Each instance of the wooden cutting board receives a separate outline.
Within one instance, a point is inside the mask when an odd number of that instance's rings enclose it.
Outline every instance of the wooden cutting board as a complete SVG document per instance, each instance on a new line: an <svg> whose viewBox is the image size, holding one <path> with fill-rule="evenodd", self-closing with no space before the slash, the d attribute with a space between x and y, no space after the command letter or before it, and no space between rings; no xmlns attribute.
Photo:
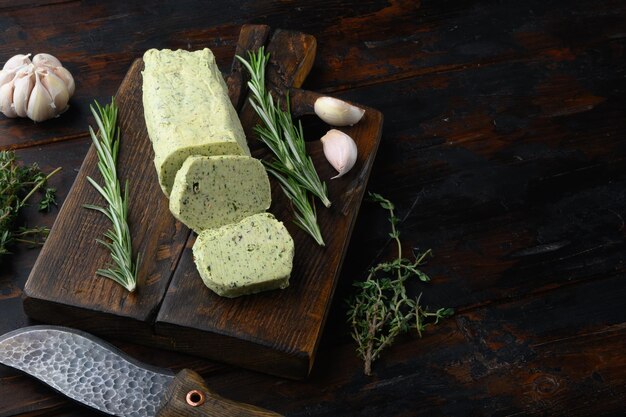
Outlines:
<svg viewBox="0 0 626 417"><path fill-rule="evenodd" d="M142 105L142 60L135 60L116 94L122 138L118 164L121 178L130 182L129 220L135 252L142 253L137 292L129 293L112 281L95 275L95 271L110 263L108 251L94 241L110 227L103 215L81 207L85 203L102 204L101 198L85 178L90 176L100 181L95 150L91 147L25 286L24 309L29 316L39 321L79 328L101 336L126 340L155 347L185 352L284 377L303 378L310 372L345 254L380 140L383 118L380 112L366 107L365 116L356 126L342 129L356 140L359 152L355 167L344 177L330 181L335 172L325 159L319 140L308 142L308 149L320 176L328 185L332 207L328 209L317 203L318 220L327 246L321 247L293 224L290 204L273 179L271 212L286 225L295 242L294 266L289 288L233 299L220 298L205 287L193 263L191 248L197 236L170 215L167 200L158 185L151 144L145 126ZM248 25L242 28L236 54L244 56L264 44L271 57L267 72L269 85L278 98L289 89L294 116L313 114L313 104L319 94L299 89L310 70L315 57L316 41L311 35L277 29L272 35L268 26ZM227 82L231 99L238 111L255 157L268 158L269 154L251 133L258 120L247 102L246 73L235 59Z"/></svg>

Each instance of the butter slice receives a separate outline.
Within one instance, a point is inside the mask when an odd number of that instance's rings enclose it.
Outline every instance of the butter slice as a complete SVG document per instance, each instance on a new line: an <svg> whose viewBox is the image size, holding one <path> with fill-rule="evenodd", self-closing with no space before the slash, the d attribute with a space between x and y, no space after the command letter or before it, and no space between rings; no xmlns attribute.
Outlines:
<svg viewBox="0 0 626 417"><path fill-rule="evenodd" d="M271 203L271 190L268 176L261 162L255 158L244 156L225 155L212 157L194 156L187 158L176 175L169 200L169 207L174 216L186 225L198 233L205 229L221 227L226 224L235 223L248 216L266 211Z"/></svg>
<svg viewBox="0 0 626 417"><path fill-rule="evenodd" d="M226 225L218 229L209 229L200 233L193 247L194 260L205 285L219 295L230 298L279 288L284 290L289 284L289 279L292 269L294 250L294 242L283 224L268 213L261 213L246 218L238 223Z"/></svg>
<svg viewBox="0 0 626 417"><path fill-rule="evenodd" d="M143 90L143 103L145 120L149 136L152 142L159 182L164 193L169 197L176 173L190 155L250 155L243 129L229 98L226 84L217 66L212 51L206 49L191 52L182 50L162 50L150 49L144 53Z"/></svg>

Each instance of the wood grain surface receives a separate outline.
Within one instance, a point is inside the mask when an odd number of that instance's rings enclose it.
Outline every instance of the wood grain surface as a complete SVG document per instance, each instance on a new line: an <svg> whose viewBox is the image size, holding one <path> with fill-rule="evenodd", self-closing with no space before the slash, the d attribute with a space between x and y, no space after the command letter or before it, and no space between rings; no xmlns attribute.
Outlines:
<svg viewBox="0 0 626 417"><path fill-rule="evenodd" d="M167 198L161 193L155 192L158 182L152 161L153 155L144 123L141 108L141 97L123 93L131 90L137 94L136 79L125 78L116 97L120 111L118 117L120 129L123 133L118 159L119 176L129 180L130 194L139 197L129 199L129 222L134 252L143 254L138 271L138 290L130 293L113 281L96 275L96 270L110 264L110 252L96 241L111 227L109 221L101 213L83 208L84 204L104 205L104 200L87 180L90 176L100 183L101 179L97 166L98 158L94 146L90 148L36 263L24 288L24 309L27 314L45 322L90 330L103 335L114 335L131 340L149 338L153 322L189 233L188 229L171 216ZM135 65L135 75L139 77L139 66Z"/></svg>
<svg viewBox="0 0 626 417"><path fill-rule="evenodd" d="M321 177L327 181L329 196L335 203L329 210L320 206L317 211L325 246L321 247L293 223L291 204L272 178L272 213L285 224L294 240L296 251L288 289L232 299L217 296L204 285L193 260L192 247L196 236L169 213L168 202L158 187L152 147L146 130L142 108L142 60L137 59L130 68L116 95L120 109L119 124L121 132L119 164L121 178L127 178L131 185L131 201L128 219L135 249L141 256L137 291L130 294L113 281L97 276L94 271L108 264L109 251L95 243L95 236L101 236L110 226L106 217L82 207L87 201L101 201L86 177L99 178L95 148L91 148L24 288L24 309L27 315L43 322L79 328L105 337L113 337L145 345L189 353L284 377L305 378L310 372L353 227L373 164L382 129L382 114L368 107L362 120L352 127L342 129L356 141L359 154L354 168L340 179L328 181L333 175L332 167L326 161L319 141L308 143L308 150ZM271 58L267 70L268 87L283 99L291 87L295 93L309 73L315 56L316 42L312 36L293 31L275 30L266 49ZM260 47L268 36L268 26L243 26L237 49L246 57L250 47ZM235 83L245 80L236 64L228 78L232 103L237 104L248 89ZM319 94L300 92L292 98L297 109L311 109ZM270 160L272 156L264 146L249 135L255 157ZM244 120L245 130L251 132L258 121L258 116L249 114ZM243 105L241 112L253 111L250 105Z"/></svg>
<svg viewBox="0 0 626 417"><path fill-rule="evenodd" d="M425 268L433 280L429 285L411 284L410 294L424 293L422 299L432 307L455 307L458 315L419 337L413 333L401 339L374 366L374 377L364 377L345 323L345 298L353 293L352 281L363 276L369 265L391 256L385 212L370 204L362 205L312 372L308 379L296 382L169 352L116 341L117 346L143 361L175 369L190 368L200 372L211 389L228 398L252 403L288 416L623 416L626 399L626 284L626 226L626 113L625 4L614 0L528 1L397 0L276 2L252 0L217 2L210 8L185 0L153 3L128 1L93 4L72 1L5 3L0 6L0 57L28 51L56 53L76 75L78 88L70 113L50 124L0 119L0 148L14 147L26 162L39 162L48 171L62 164L64 171L53 180L63 201L90 144L84 135L89 103L94 97L103 101L115 93L133 59L150 47L213 48L221 69L227 73L242 23L258 23L310 33L317 39L317 58L303 86L382 110L386 124L368 187L397 203L404 248L432 248L435 255ZM0 367L0 415L93 416L92 412L70 403L38 382ZM11 260L0 267L0 333L31 323L22 312L20 294L39 251L19 247ZM31 224L51 224L56 214L42 215L31 209L24 218ZM305 116L305 129L314 138L324 128Z"/></svg>
<svg viewBox="0 0 626 417"><path fill-rule="evenodd" d="M225 417L282 417L279 414L247 404L234 402L224 398L209 389L200 375L191 370L184 369L175 376L173 381L167 387L164 393L161 406L155 417L212 417L216 416Z"/></svg>

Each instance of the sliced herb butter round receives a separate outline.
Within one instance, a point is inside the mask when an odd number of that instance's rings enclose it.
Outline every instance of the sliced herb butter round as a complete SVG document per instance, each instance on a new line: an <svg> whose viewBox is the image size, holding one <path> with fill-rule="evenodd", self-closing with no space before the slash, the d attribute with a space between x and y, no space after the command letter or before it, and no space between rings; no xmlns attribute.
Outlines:
<svg viewBox="0 0 626 417"><path fill-rule="evenodd" d="M143 103L145 120L149 136L152 142L159 182L164 193L169 196L177 172L187 158L192 155L250 155L242 126L228 96L227 87L210 50L206 48L198 51L171 50L167 49L162 50L150 49L144 53L143 90Z"/></svg>
<svg viewBox="0 0 626 417"><path fill-rule="evenodd" d="M220 296L233 297L274 289L282 289L288 286L293 263L294 243L284 225L268 213L261 213L246 218L238 223L226 225L216 229L209 229L200 233L193 247L194 260L205 285Z"/></svg>
<svg viewBox="0 0 626 417"><path fill-rule="evenodd" d="M261 162L253 157L226 155L212 157L196 156L188 157L176 175L170 196L169 205L170 210L176 218L198 233L205 229L218 227L231 223L235 223L248 216L265 211L269 208L271 201L271 190L268 176Z"/></svg>

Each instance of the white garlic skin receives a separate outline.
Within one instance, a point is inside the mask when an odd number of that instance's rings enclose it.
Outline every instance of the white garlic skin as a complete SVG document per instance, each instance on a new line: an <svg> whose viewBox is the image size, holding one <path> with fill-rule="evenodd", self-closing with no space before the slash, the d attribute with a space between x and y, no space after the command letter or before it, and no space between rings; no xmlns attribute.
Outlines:
<svg viewBox="0 0 626 417"><path fill-rule="evenodd" d="M27 112L27 117L36 122L40 122L52 118L56 115L56 109L53 98L49 92L44 86L39 73L35 73L36 77L36 82L31 92L28 102Z"/></svg>
<svg viewBox="0 0 626 417"><path fill-rule="evenodd" d="M61 62L55 57L49 54L44 53L40 53L35 55L32 60L33 64L37 66L60 67L62 66Z"/></svg>
<svg viewBox="0 0 626 417"><path fill-rule="evenodd" d="M43 86L48 92L54 104L54 108L62 111L66 109L69 98L69 92L67 86L64 81L52 72L47 70L38 73Z"/></svg>
<svg viewBox="0 0 626 417"><path fill-rule="evenodd" d="M330 97L319 97L314 104L314 111L322 120L332 126L336 126L340 127L345 126L351 126L360 121L364 114L365 110L338 99Z"/></svg>
<svg viewBox="0 0 626 417"><path fill-rule="evenodd" d="M6 116L11 118L18 117L27 117L36 122L47 120L57 116L68 108L68 102L75 90L74 79L68 70L64 68L57 58L49 54L36 54L31 61L30 54L25 55L15 55L6 62L0 72L0 111Z"/></svg>
<svg viewBox="0 0 626 417"><path fill-rule="evenodd" d="M16 70L25 65L31 64L30 55L32 54L21 55L23 54L19 54L14 56L7 60L3 67L3 71L5 70L9 71L12 70Z"/></svg>
<svg viewBox="0 0 626 417"><path fill-rule="evenodd" d="M0 110L6 117L13 118L17 117L14 106L13 102L14 84L12 80L0 87Z"/></svg>
<svg viewBox="0 0 626 417"><path fill-rule="evenodd" d="M0 87L12 81L15 76L15 70L6 70L2 69L4 70L0 70Z"/></svg>
<svg viewBox="0 0 626 417"><path fill-rule="evenodd" d="M28 105L28 101L31 91L33 88L34 74L31 67L18 71L14 79L14 90L13 101L15 110L18 117L26 117L26 113Z"/></svg>
<svg viewBox="0 0 626 417"><path fill-rule="evenodd" d="M354 165L357 159L358 150L355 141L348 135L336 129L331 129L320 139L323 145L324 155L329 162L338 172L338 174L330 179L339 178L348 172Z"/></svg>
<svg viewBox="0 0 626 417"><path fill-rule="evenodd" d="M69 98L73 95L75 91L75 82L70 72L64 67L60 66L61 67L56 67L52 68L52 72L64 81L67 86L68 90Z"/></svg>

